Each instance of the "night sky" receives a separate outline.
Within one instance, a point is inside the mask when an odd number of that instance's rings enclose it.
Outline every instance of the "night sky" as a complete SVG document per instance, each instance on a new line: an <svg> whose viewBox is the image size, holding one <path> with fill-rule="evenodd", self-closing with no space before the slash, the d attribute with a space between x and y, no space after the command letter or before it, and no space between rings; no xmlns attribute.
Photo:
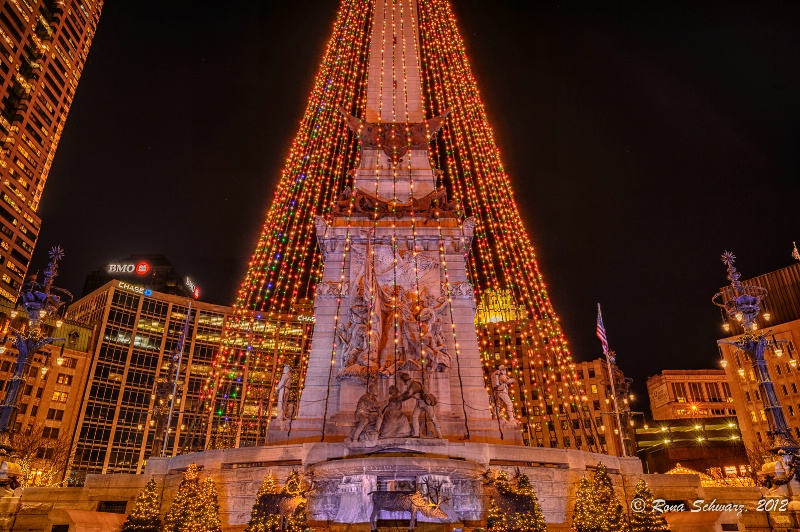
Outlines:
<svg viewBox="0 0 800 532"><path fill-rule="evenodd" d="M602 355L595 333L595 304L601 302L610 345L641 396L645 379L663 369L716 367L720 317L710 298L727 280L719 257L725 249L734 252L745 278L789 266L792 240L800 240L800 62L799 2L619 2L593 3L454 0L462 34L546 282L577 361ZM80 294L85 275L107 261L134 253L166 253L181 274L191 276L201 288L203 301L232 304L302 113L338 6L337 0L291 2L143 1L107 1L39 209L44 222L31 271L43 268L48 248L60 243L67 252L57 284Z"/></svg>

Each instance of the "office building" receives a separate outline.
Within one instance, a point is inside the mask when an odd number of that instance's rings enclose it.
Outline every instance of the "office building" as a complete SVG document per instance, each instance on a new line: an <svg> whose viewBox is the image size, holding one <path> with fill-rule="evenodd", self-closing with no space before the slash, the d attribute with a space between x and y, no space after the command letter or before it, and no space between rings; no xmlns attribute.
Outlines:
<svg viewBox="0 0 800 532"><path fill-rule="evenodd" d="M476 320L485 372L487 392L491 390L491 374L501 365L507 366L511 375L516 381L509 390L525 445L540 447L569 448L586 450L621 456L622 449L607 362L603 359L573 363L567 372L556 372L556 381L564 386L561 397L552 398L552 385L548 382L544 366L547 362L539 348L530 346L530 328L544 330L542 325L532 327L525 318L524 309L516 305L510 291L486 294L476 310ZM633 455L635 448L631 426L629 389L630 383L615 364L612 369L621 414L620 422L627 455Z"/></svg>
<svg viewBox="0 0 800 532"><path fill-rule="evenodd" d="M220 350L223 326L235 316L232 308L197 301L191 298L157 292L127 281L112 280L71 305L65 314L68 319L96 326L98 337L89 367L85 394L78 415L73 456L68 479L71 485L81 485L87 473L141 473L148 457L163 453L167 456L206 449L209 436L218 436L209 424L215 392L229 375L222 376L214 369ZM260 396L257 402L265 413L269 407L270 389L280 376L272 371L283 362L282 354L291 350L300 359L309 342L310 326L299 317L249 315L240 311L237 317L246 319L259 334L262 341L247 352L264 361L257 374L234 375L231 379L238 387L258 384ZM251 402L241 402L239 408L226 411L224 432L231 427L252 437L254 442L264 442L266 426L249 428L247 421ZM169 398L175 392L169 434L164 438L169 409ZM175 357L185 326L187 332L180 364ZM279 323L295 323L292 338L286 338L287 328ZM179 365L179 377L175 385L175 373ZM213 445L221 446L219 436Z"/></svg>
<svg viewBox="0 0 800 532"><path fill-rule="evenodd" d="M667 420L721 418L736 416L736 411L730 385L723 369L704 369L702 370L666 370L647 379L647 386L653 421Z"/></svg>
<svg viewBox="0 0 800 532"><path fill-rule="evenodd" d="M29 358L11 421L11 442L24 473L23 486L54 486L62 483L71 452L80 404L85 390L88 370L95 339L93 327L54 316L45 320L41 326L43 334L58 339L51 344L44 346ZM17 365L18 353L13 340L14 331L24 330L27 325L27 317L24 311L0 300L0 337L4 338L0 350L0 390L5 391Z"/></svg>
<svg viewBox="0 0 800 532"><path fill-rule="evenodd" d="M3 183L0 208L0 298L14 302L25 277L41 226L41 220L37 212L43 191L64 126L95 32L103 5L103 0L41 0L37 2L13 1L0 3L0 98L0 177Z"/></svg>

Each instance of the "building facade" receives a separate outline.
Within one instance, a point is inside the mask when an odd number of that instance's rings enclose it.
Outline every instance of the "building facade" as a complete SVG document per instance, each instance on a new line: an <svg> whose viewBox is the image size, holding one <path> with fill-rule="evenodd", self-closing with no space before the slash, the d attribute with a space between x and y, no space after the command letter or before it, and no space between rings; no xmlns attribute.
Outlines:
<svg viewBox="0 0 800 532"><path fill-rule="evenodd" d="M659 374L648 378L647 383L652 419L657 421L668 420L722 418L736 416L736 410L730 384L723 369L704 369L702 370L664 370Z"/></svg>
<svg viewBox="0 0 800 532"><path fill-rule="evenodd" d="M88 369L95 340L93 327L52 316L41 325L44 335L57 338L55 342L43 347L29 358L11 424L11 439L24 473L23 486L53 486L62 482L70 455L79 408L86 385ZM12 341L14 330L23 330L27 325L27 317L24 311L0 301L0 335L4 340L0 348L0 390L5 391L17 365L18 352Z"/></svg>
<svg viewBox="0 0 800 532"><path fill-rule="evenodd" d="M233 308L196 301L192 298L160 293L126 281L113 280L72 304L66 313L68 319L96 326L98 337L87 372L86 390L77 416L74 447L68 480L71 485L81 485L87 473L140 473L148 457L163 453L167 456L206 449L209 435L216 435L209 423L218 375L214 370L220 350L223 327L234 315ZM268 409L271 386L280 376L272 372L289 342L297 346L298 359L307 345L308 323L295 316L292 321L265 315L254 319L254 328L263 331L264 343L254 350L261 359L273 358L270 368L265 364L258 375L232 376L232 382L260 379L262 395L259 399L263 409ZM245 421L250 402L241 402L241 408L227 413L228 425L253 435L254 441L264 442L266 426L250 429ZM280 322L293 321L297 326L291 339L285 337L289 329L274 325ZM172 417L165 437L171 395L174 391ZM179 364L176 356L184 329L186 333ZM175 385L175 371L180 374Z"/></svg>
<svg viewBox="0 0 800 532"><path fill-rule="evenodd" d="M762 303L762 312L757 321L757 328L764 332L770 342L764 353L768 372L792 435L800 441L800 371L797 364L800 357L797 348L800 337L800 262L781 269L744 281L743 284L760 286L768 290L767 296ZM772 440L759 387L751 360L747 360L743 352L730 343L737 337L728 336L717 341L726 378L731 385L732 396L745 446L757 452L763 450ZM730 335L737 332L738 323L723 323L723 330Z"/></svg>
<svg viewBox="0 0 800 532"><path fill-rule="evenodd" d="M0 175L3 183L0 206L0 297L14 303L26 274L41 225L37 210L53 159L95 32L103 5L103 0L43 0L38 2L16 1L0 3L0 137Z"/></svg>
<svg viewBox="0 0 800 532"><path fill-rule="evenodd" d="M525 311L515 305L510 294L497 294L485 298L476 310L476 324L479 334L487 391L491 393L491 374L501 365L505 365L516 382L510 388L510 393L525 445L540 447L571 448L622 456L622 442L619 436L620 429L614 409L613 396L607 362L603 359L573 363L576 381L571 385L569 375L557 375L558 380L567 384L573 398L579 401L543 401L548 394L541 362L536 349L531 346L525 331L531 325L522 318ZM629 405L630 382L614 363L613 370L615 388L621 413L620 422L627 456L632 456L635 452Z"/></svg>

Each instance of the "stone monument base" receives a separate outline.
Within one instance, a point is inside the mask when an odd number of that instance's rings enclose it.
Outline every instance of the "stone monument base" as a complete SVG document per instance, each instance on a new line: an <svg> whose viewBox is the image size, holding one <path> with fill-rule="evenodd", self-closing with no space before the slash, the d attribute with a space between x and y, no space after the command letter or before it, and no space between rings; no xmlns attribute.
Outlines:
<svg viewBox="0 0 800 532"><path fill-rule="evenodd" d="M27 488L12 506L1 510L19 512L16 516L4 516L15 523L14 532L48 531L54 524L69 524L58 510L78 510L96 512L101 501L127 501L127 511L131 510L145 483L153 477L162 491L161 514L165 515L176 494L184 471L193 462L201 468L201 476L212 478L217 486L223 532L242 532L247 526L258 490L267 475L275 475L282 484L293 469L314 474L318 486L309 496L309 527L319 531L368 531L373 508L371 492L406 491L432 486L446 518L437 520L418 514L416 531L447 532L457 528L468 531L485 526L485 497L482 474L489 468L505 470L511 477L518 469L529 477L540 501L549 530L568 530L578 482L600 462L607 466L619 498L629 505L637 480L645 477L655 497L670 500L740 500L754 509L757 502L763 496L758 488L702 488L697 475L643 475L641 463L637 458L621 458L583 451L415 438L382 439L374 446L323 442L207 451L168 458L149 458L144 475L88 475L83 488ZM377 517L379 530L407 529L410 518L408 511L382 511ZM749 528L765 526L764 512L746 511L739 520ZM674 532L689 532L697 529L687 525L673 528Z"/></svg>

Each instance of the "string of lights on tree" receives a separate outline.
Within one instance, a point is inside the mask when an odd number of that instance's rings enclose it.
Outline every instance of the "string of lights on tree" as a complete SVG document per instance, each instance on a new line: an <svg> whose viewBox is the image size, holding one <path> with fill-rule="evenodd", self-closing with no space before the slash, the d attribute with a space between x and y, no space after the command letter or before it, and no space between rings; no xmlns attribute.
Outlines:
<svg viewBox="0 0 800 532"><path fill-rule="evenodd" d="M523 413L539 406L539 421L552 427L567 419L566 430L597 438L597 426L572 425L572 418L581 419L588 402L542 277L530 238L524 226L489 123L449 0L418 1L414 22L420 40L401 45L415 55L422 74L424 114L429 117L451 109L445 125L431 145L431 163L441 171L438 185L447 189L449 199L457 200L464 215L475 217L475 238L468 260L468 272L479 303L501 294L509 294L524 343L501 360L490 359L487 328L478 328L486 375L500 362L510 367L518 380L514 395L515 409ZM347 173L358 164L359 147L356 136L350 133L337 108L363 118L366 112L366 90L374 1L342 0L308 103L282 173L236 301L236 316L229 322L205 392L215 416L217 430L233 431L234 424L261 431L270 410L268 406L243 408L242 394L255 398L272 390L280 371L245 371L245 367L279 367L285 360L266 359L259 354L264 339L255 330L259 314L268 317L296 314L308 306L323 270L314 230L315 216L330 218L332 207L346 185L352 185ZM513 322L499 326L501 334L510 335L517 325ZM408 110L392 109L398 121L407 121ZM523 358L527 360L530 379L521 378ZM406 90L408 79L397 80L397 90ZM303 389L303 368L294 367L300 373L299 389Z"/></svg>

